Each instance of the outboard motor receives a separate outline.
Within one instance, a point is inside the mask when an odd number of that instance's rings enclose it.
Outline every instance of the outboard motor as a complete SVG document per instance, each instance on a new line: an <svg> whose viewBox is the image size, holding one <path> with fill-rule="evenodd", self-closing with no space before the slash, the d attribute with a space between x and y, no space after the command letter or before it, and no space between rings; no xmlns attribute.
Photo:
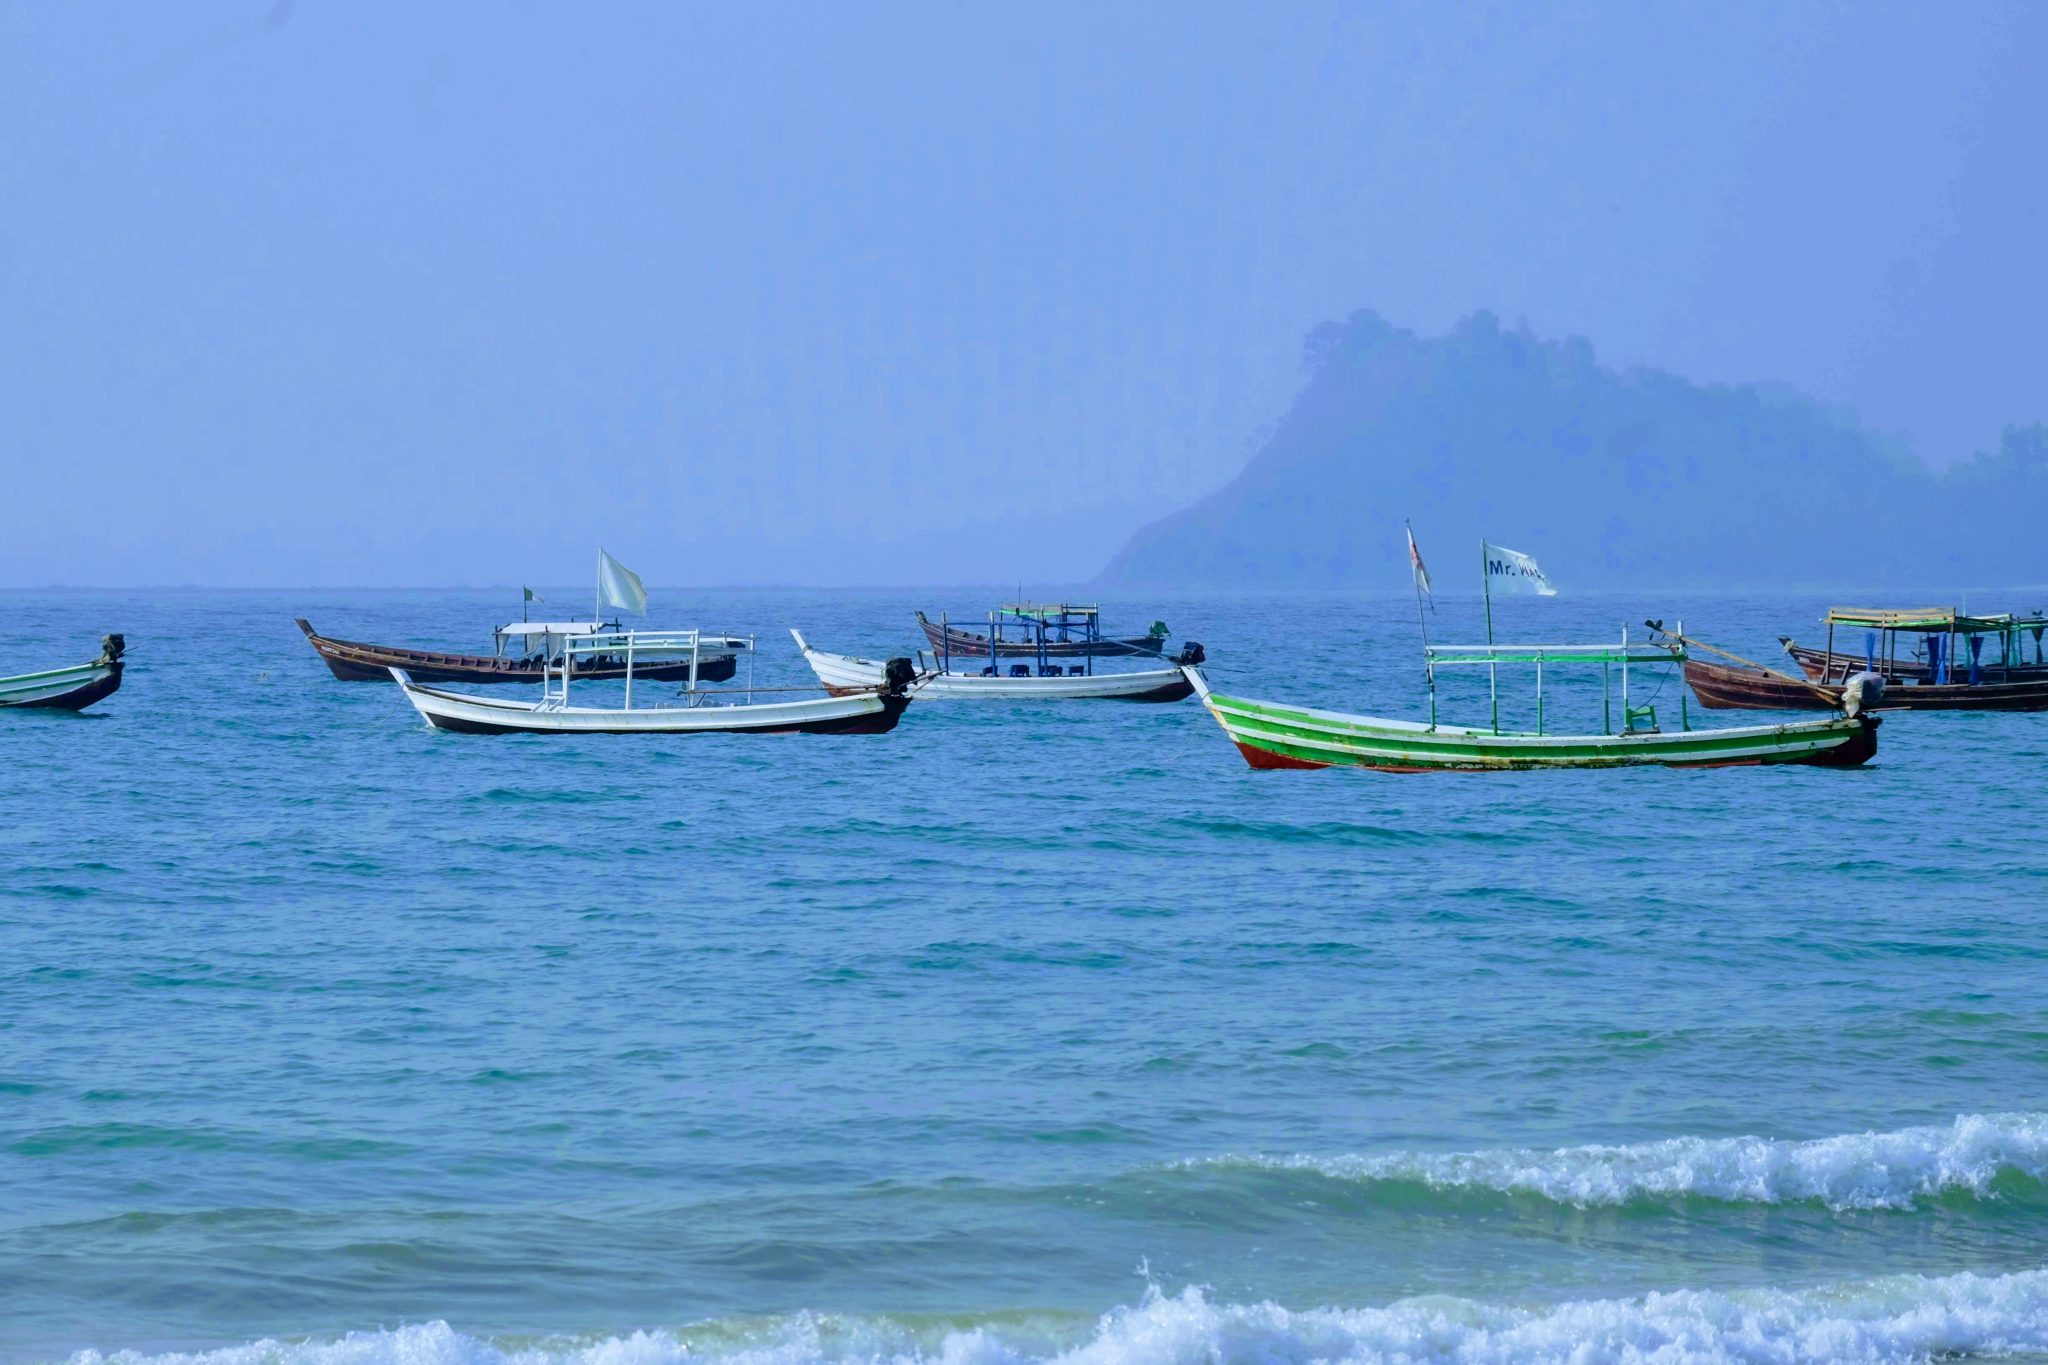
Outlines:
<svg viewBox="0 0 2048 1365"><path fill-rule="evenodd" d="M1170 661L1179 666L1194 666L1202 664L1207 658L1202 644L1197 641L1187 641L1180 652Z"/></svg>
<svg viewBox="0 0 2048 1365"><path fill-rule="evenodd" d="M1874 671L1864 670L1850 677L1843 686L1841 704L1844 715L1853 718L1879 705L1884 695L1885 685L1882 675Z"/></svg>
<svg viewBox="0 0 2048 1365"><path fill-rule="evenodd" d="M103 636L101 662L111 664L120 662L125 651L125 636L120 633L112 633Z"/></svg>
<svg viewBox="0 0 2048 1365"><path fill-rule="evenodd" d="M889 695L903 695L917 678L917 671L911 659L897 656L886 661L884 668L883 691Z"/></svg>

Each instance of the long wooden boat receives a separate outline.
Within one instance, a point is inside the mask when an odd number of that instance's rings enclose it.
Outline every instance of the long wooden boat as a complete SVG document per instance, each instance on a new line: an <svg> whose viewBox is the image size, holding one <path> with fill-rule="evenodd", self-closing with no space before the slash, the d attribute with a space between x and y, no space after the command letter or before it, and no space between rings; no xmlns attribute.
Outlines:
<svg viewBox="0 0 2048 1365"><path fill-rule="evenodd" d="M1799 711L1825 710L1840 704L1842 683L1803 682L1759 668L1742 667L1689 659L1684 664L1684 678L1703 707L1715 709L1753 709ZM1976 710L2034 712L2048 710L2048 674L2037 673L2032 677L2000 682L1934 684L1917 679L1893 677L1869 709L1902 710Z"/></svg>
<svg viewBox="0 0 2048 1365"><path fill-rule="evenodd" d="M124 669L125 637L117 633L103 636L101 654L89 663L8 677L0 677L0 707L78 711L109 696L120 688Z"/></svg>
<svg viewBox="0 0 2048 1365"><path fill-rule="evenodd" d="M1078 665L1056 674L1031 675L1029 665L1017 664L1011 674L932 670L919 672L908 690L919 699L944 699L1037 701L1090 699L1164 703L1182 700L1193 694L1193 686L1179 667L1119 673L1087 673ZM799 631L791 630L798 647L825 689L834 695L852 695L882 686L887 665L882 661L821 651L811 647Z"/></svg>
<svg viewBox="0 0 2048 1365"><path fill-rule="evenodd" d="M460 654L342 640L318 634L306 618L296 618L297 625L337 679L348 681L390 681L394 669L406 672L416 683L541 684L547 671L547 653L524 656ZM700 681L723 682L735 677L740 642L705 636L705 650L696 661L696 676ZM689 659L665 658L638 662L636 676L649 681L687 681L692 673ZM592 679L621 679L627 674L625 659L599 656L578 663L579 676Z"/></svg>
<svg viewBox="0 0 2048 1365"><path fill-rule="evenodd" d="M1875 753L1879 717L1864 715L1715 730L1641 731L1607 735L1525 734L1380 719L1212 693L1198 669L1189 668L1190 679L1208 711L1254 769L1305 769L1351 767L1393 772L1492 771L1639 766L1706 767L1789 764L1847 767L1866 763Z"/></svg>
<svg viewBox="0 0 2048 1365"><path fill-rule="evenodd" d="M985 632L966 631L947 620L933 623L921 609L914 614L934 653L971 658L1004 658L1043 657L1053 658L1161 656L1169 635L1164 629L1139 637L1100 637L1097 607L1008 604L991 613L991 624Z"/></svg>
<svg viewBox="0 0 2048 1365"><path fill-rule="evenodd" d="M642 675L629 663L622 706L574 705L570 699L572 681L589 678L580 661L589 657L659 658L673 651L695 652L699 642L695 632L597 632L564 637L560 657L550 664L539 701L518 701L448 691L423 685L400 668L390 674L419 714L434 728L472 734L595 734L812 733L875 734L894 729L911 699L908 686L915 672L907 658L889 661L877 686L844 695L756 702L752 688L710 693L690 682L679 705L634 706L634 684Z"/></svg>
<svg viewBox="0 0 2048 1365"><path fill-rule="evenodd" d="M1839 701L1844 683L1860 675L1875 675L1886 684L1869 707L1894 710L1978 710L2028 712L2048 711L2048 664L2043 661L2041 635L2048 622L2038 616L2021 618L2007 614L1970 616L1953 607L1906 610L1834 607L1826 614L1827 646L1818 650L1798 645L1789 637L1778 637L1805 680L1752 665L1737 667L1691 659L1685 665L1685 679L1703 705L1715 709L1819 710ZM1867 650L1860 656L1835 649L1838 629L1866 631Z"/></svg>

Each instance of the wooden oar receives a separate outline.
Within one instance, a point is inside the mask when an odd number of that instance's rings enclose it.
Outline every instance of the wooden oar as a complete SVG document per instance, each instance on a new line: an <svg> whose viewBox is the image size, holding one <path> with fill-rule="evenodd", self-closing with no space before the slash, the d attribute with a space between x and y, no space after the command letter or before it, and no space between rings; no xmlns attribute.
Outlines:
<svg viewBox="0 0 2048 1365"><path fill-rule="evenodd" d="M1807 688L1834 705L1839 706L1841 701L1837 694L1806 678L1794 676L1769 667L1758 662L1691 638L1679 633L1665 630L1658 621L1646 620L1645 625L1655 633L1676 640L1685 647L1699 649Z"/></svg>

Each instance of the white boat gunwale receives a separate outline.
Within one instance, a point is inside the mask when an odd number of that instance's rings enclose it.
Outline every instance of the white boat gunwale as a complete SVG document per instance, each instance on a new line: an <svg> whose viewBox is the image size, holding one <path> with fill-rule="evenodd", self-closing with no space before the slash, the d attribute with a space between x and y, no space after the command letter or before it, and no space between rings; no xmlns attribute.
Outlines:
<svg viewBox="0 0 2048 1365"><path fill-rule="evenodd" d="M1018 676L922 668L910 688L917 696L938 700L1017 701L1092 700L1167 702L1185 699L1194 692L1180 666L1131 671L1094 671ZM842 692L876 685L886 666L882 661L817 649L794 627L790 632L803 656L827 691ZM920 664L926 652L919 651Z"/></svg>

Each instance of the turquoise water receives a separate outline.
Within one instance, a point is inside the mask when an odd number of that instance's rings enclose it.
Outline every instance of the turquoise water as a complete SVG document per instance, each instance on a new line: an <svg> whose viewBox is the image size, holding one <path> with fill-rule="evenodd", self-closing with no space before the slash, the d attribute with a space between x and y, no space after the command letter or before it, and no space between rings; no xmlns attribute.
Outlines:
<svg viewBox="0 0 2048 1365"><path fill-rule="evenodd" d="M33 668L90 656L102 631L125 630L133 664L122 692L86 717L0 716L0 1360L186 1351L228 1362L1022 1360L1065 1354L1110 1365L1334 1359L1876 1359L2048 1349L2048 801L2048 716L1897 715L1869 769L1406 776L1250 772L1199 707L918 705L891 736L537 739L432 734L390 687L333 682L290 623L302 613L332 635L474 648L505 610L501 594L7 594L0 662ZM1412 597L1241 596L1112 602L1116 619L1204 640L1219 690L1410 717L1422 712ZM658 621L761 635L763 683L804 679L785 626L855 653L904 651L914 605L964 614L985 604L957 593L657 592ZM1652 614L1759 656L1819 614L1820 600L1586 597L1501 604L1505 639L1606 638ZM1599 694L1549 678L1551 723L1598 720ZM1477 600L1446 599L1432 629L1450 643L1478 636ZM1484 718L1484 679L1458 682L1444 718ZM1655 700L1675 724L1675 680Z"/></svg>

